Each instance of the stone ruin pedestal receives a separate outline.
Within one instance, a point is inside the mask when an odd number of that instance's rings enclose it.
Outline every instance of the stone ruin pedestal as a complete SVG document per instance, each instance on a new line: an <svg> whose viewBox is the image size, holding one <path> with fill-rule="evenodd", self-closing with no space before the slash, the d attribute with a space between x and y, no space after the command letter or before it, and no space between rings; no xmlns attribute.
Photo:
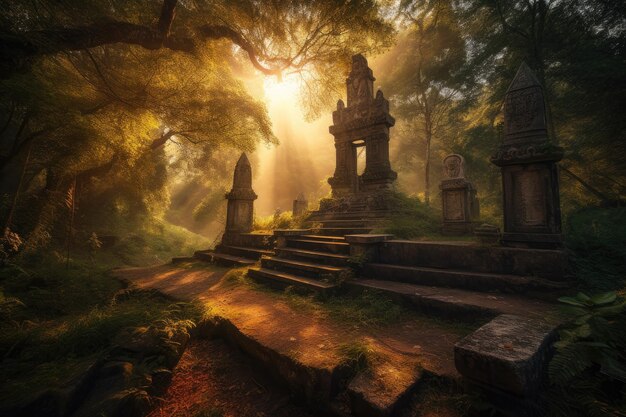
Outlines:
<svg viewBox="0 0 626 417"><path fill-rule="evenodd" d="M443 159L443 169L444 177L440 185L442 200L442 208L443 216L442 233L450 235L471 234L479 217L479 205L476 195L476 191L471 182L466 180L464 171L464 158L460 155L456 154L452 154Z"/></svg>
<svg viewBox="0 0 626 417"><path fill-rule="evenodd" d="M508 246L542 248L557 248L562 246L558 169L556 163L563 158L563 149L551 143L548 137L545 100L542 87L528 66L523 62L506 94L504 106L504 141L490 161L500 167L502 172L504 225L502 243Z"/></svg>
<svg viewBox="0 0 626 417"><path fill-rule="evenodd" d="M292 214L295 217L297 217L305 215L308 211L308 202L305 197L303 193L300 193L297 198L297 199L293 201L293 205Z"/></svg>
<svg viewBox="0 0 626 417"><path fill-rule="evenodd" d="M253 226L253 202L258 198L252 188L252 175L250 163L245 153L243 152L236 165L234 173L233 186L230 192L225 196L228 201L227 206L227 215L225 232L222 238L222 244L225 245L237 244L242 233L251 233Z"/></svg>

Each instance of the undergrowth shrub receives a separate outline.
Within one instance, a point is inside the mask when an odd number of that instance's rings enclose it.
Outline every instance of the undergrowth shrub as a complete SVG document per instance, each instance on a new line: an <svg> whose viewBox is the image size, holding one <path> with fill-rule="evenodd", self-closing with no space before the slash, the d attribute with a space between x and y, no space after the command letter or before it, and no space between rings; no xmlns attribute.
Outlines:
<svg viewBox="0 0 626 417"><path fill-rule="evenodd" d="M391 198L390 203L394 211L388 224L381 230L376 230L386 233L393 234L396 238L405 239L410 239L428 236L439 232L441 222L439 213L434 209L423 202L416 196L411 196L401 193L394 193Z"/></svg>
<svg viewBox="0 0 626 417"><path fill-rule="evenodd" d="M299 219L293 216L291 212L287 211L288 212L278 212L272 215L268 216L263 216L259 217L255 216L254 221L253 229L256 231L270 231L276 229L289 229L296 228L298 224Z"/></svg>
<svg viewBox="0 0 626 417"><path fill-rule="evenodd" d="M569 215L566 224L566 244L571 253L571 262L574 268L576 277L581 289L593 292L597 292L620 289L626 285L626 222L626 207L608 208L591 207L580 210Z"/></svg>
<svg viewBox="0 0 626 417"><path fill-rule="evenodd" d="M603 416L626 416L626 402L624 385L626 381L626 325L626 300L622 297L618 297L614 291L590 297L581 292L575 297L562 297L558 300L568 306L566 312L570 318L560 331L560 340L555 343L556 353L549 366L550 389L547 400L552 416L564 417Z"/></svg>

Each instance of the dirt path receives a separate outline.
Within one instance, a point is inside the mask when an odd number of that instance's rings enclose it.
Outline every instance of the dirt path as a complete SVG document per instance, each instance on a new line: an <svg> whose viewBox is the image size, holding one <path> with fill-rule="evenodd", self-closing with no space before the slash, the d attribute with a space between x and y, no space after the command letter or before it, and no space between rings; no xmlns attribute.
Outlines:
<svg viewBox="0 0 626 417"><path fill-rule="evenodd" d="M170 387L161 405L151 412L147 417L292 417L296 416L307 417L317 417L309 411L290 402L288 390L278 386L264 374L255 370L250 360L241 353L227 345L221 340L196 340L192 341L178 364Z"/></svg>

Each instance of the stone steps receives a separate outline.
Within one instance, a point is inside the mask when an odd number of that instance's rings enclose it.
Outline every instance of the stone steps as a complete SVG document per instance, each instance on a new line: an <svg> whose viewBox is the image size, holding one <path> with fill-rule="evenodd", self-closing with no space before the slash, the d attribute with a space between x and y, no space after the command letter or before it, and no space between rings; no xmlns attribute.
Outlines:
<svg viewBox="0 0 626 417"><path fill-rule="evenodd" d="M418 285L405 283L371 279L350 280L347 284L350 289L359 291L368 290L374 290L379 291L399 301L407 302L420 312L431 315L467 321L471 321L483 318L493 318L500 314L509 314L544 319L550 316L556 316L557 307L553 304L547 303L542 301L509 294L481 292L452 288Z"/></svg>
<svg viewBox="0 0 626 417"><path fill-rule="evenodd" d="M283 258L307 261L313 261L313 263L343 267L348 266L349 257L348 255L336 254L325 252L307 250L292 248L278 248L277 251L279 256Z"/></svg>
<svg viewBox="0 0 626 417"><path fill-rule="evenodd" d="M296 238L287 238L287 247L309 250L339 254L349 254L349 244L345 242L331 241L321 241L316 239Z"/></svg>
<svg viewBox="0 0 626 417"><path fill-rule="evenodd" d="M341 236L337 236L313 235L302 235L301 237L306 239L313 240L322 241L341 242L345 242L345 237Z"/></svg>
<svg viewBox="0 0 626 417"><path fill-rule="evenodd" d="M315 223L322 223L324 227L368 227L374 223L378 223L384 220L382 219L375 219L359 218L354 219L340 219L320 220Z"/></svg>
<svg viewBox="0 0 626 417"><path fill-rule="evenodd" d="M366 234L372 231L374 229L370 227L358 227L360 228L352 227L323 227L319 229L315 232L321 235L336 236L344 236L350 234Z"/></svg>
<svg viewBox="0 0 626 417"><path fill-rule="evenodd" d="M345 268L320 264L276 257L270 257L261 259L261 266L266 269L278 270L311 278L319 279L326 276L339 277L341 273L349 271L349 269Z"/></svg>
<svg viewBox="0 0 626 417"><path fill-rule="evenodd" d="M230 246L226 245L218 245L215 252L246 258L257 260L261 258L264 255L269 256L274 254L273 250L262 249L250 247Z"/></svg>
<svg viewBox="0 0 626 417"><path fill-rule="evenodd" d="M255 265L256 261L252 259L220 253L212 253L212 261L219 265L230 267L241 267Z"/></svg>
<svg viewBox="0 0 626 417"><path fill-rule="evenodd" d="M292 274L285 272L262 268L257 270L252 268L248 270L248 276L263 283L280 288L284 288L292 286L309 291L325 294L329 294L338 288L338 284Z"/></svg>
<svg viewBox="0 0 626 417"><path fill-rule="evenodd" d="M380 280L405 282L412 284L442 287L448 287L484 291L498 291L516 293L538 290L552 291L567 288L564 284L539 278L505 274L499 274L459 270L395 265L372 263L364 267L364 277Z"/></svg>

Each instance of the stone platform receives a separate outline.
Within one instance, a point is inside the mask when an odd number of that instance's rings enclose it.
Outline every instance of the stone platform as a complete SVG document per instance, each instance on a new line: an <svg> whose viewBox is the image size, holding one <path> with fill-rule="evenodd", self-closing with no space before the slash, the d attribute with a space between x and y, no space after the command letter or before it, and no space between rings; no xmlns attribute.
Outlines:
<svg viewBox="0 0 626 417"><path fill-rule="evenodd" d="M252 357L258 366L289 387L295 397L329 414L346 413L357 416L396 416L407 403L415 390L435 376L455 384L459 377L454 367L453 350L455 343L472 330L472 326L461 326L443 321L412 317L405 317L384 326L360 326L329 317L322 304L292 306L287 299L266 291L259 291L249 284L229 280L226 269L199 266L180 268L166 265L150 268L135 268L115 271L116 276L139 287L156 289L176 299L188 301L199 300L210 308L213 317L198 327L197 336L222 338ZM352 346L364 346L368 353L368 366L360 369L344 352Z"/></svg>

